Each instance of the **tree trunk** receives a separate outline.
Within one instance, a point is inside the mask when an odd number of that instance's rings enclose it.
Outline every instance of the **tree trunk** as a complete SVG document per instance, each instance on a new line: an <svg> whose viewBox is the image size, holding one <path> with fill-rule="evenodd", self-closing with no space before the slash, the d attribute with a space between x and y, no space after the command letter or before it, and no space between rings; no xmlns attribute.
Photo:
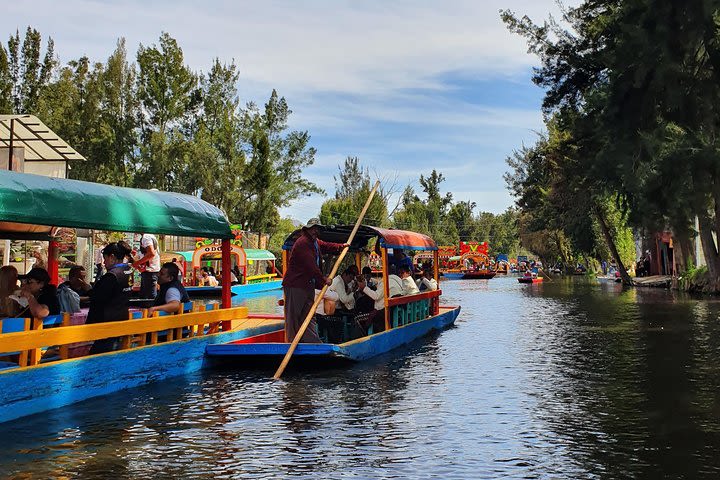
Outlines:
<svg viewBox="0 0 720 480"><path fill-rule="evenodd" d="M701 244L709 274L713 283L713 290L718 291L718 277L720 270L720 260L715 242L712 235L712 222L708 215L701 215L698 217L699 223Z"/></svg>
<svg viewBox="0 0 720 480"><path fill-rule="evenodd" d="M594 211L595 215L612 256L616 263L621 275L622 283L625 285L632 286L633 282L626 269L621 259L613 238L610 232L600 206L595 206Z"/></svg>
<svg viewBox="0 0 720 480"><path fill-rule="evenodd" d="M694 267L696 263L693 246L688 232L684 229L673 228L673 245L674 243L673 259L675 271L678 276L682 276L690 267Z"/></svg>

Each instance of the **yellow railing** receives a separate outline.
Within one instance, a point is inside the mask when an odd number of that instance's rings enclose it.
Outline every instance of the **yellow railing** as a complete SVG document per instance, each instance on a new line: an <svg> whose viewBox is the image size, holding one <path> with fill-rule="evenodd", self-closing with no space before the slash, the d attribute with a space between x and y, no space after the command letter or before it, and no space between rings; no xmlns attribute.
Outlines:
<svg viewBox="0 0 720 480"><path fill-rule="evenodd" d="M260 275L248 276L245 281L249 284L252 283L261 283L269 281L275 278L277 276L274 274L264 274Z"/></svg>
<svg viewBox="0 0 720 480"><path fill-rule="evenodd" d="M26 331L0 334L0 357L6 352L20 352L19 366L36 365L39 361L41 348L51 346L60 346L60 358L67 358L67 344L87 342L109 338L121 337L120 349L126 349L134 345L139 346L157 343L158 332L167 331L167 341L183 338L183 329L189 328L188 336L198 336L220 332L222 323L242 318L247 318L248 312L246 307L233 308L208 311L200 311L183 314L147 317L139 319L85 325L64 326L46 329L42 329L42 322L33 321L33 330L29 330L30 318L26 322ZM64 325L68 323L70 317L66 317ZM146 334L150 334L148 343ZM199 309L204 310L203 305Z"/></svg>

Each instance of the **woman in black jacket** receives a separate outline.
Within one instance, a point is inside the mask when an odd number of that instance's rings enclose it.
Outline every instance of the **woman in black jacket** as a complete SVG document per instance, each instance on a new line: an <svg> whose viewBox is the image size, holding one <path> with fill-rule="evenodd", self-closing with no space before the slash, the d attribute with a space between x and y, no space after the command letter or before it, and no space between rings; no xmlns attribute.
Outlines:
<svg viewBox="0 0 720 480"><path fill-rule="evenodd" d="M129 312L128 308L130 295L132 287L132 272L131 265L125 261L131 253L131 247L124 241L110 243L102 250L104 265L107 271L95 284L90 293L90 305L86 323L90 324L114 321L122 321L129 319ZM110 338L95 341L89 354L101 353L115 350L118 338Z"/></svg>

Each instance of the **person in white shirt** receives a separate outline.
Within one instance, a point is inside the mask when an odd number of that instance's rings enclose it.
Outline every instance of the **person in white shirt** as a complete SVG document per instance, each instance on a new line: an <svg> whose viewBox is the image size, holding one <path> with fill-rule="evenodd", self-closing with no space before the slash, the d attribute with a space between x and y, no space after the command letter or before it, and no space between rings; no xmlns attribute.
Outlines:
<svg viewBox="0 0 720 480"><path fill-rule="evenodd" d="M437 283L433 276L432 270L428 268L423 271L423 276L416 280L416 285L420 291L434 291L438 289Z"/></svg>
<svg viewBox="0 0 720 480"><path fill-rule="evenodd" d="M212 275L208 272L207 271L203 271L203 284L206 286L215 287L219 286L219 283L216 277Z"/></svg>
<svg viewBox="0 0 720 480"><path fill-rule="evenodd" d="M339 304L338 306L346 310L353 310L355 307L355 300L354 291L356 286L354 280L357 271L357 267L353 266L348 268L334 278L329 290L335 291L339 297Z"/></svg>
<svg viewBox="0 0 720 480"><path fill-rule="evenodd" d="M418 287L413 279L411 271L409 267L405 265L403 265L398 268L399 277L402 279L403 295L414 295L420 293Z"/></svg>
<svg viewBox="0 0 720 480"><path fill-rule="evenodd" d="M160 255L158 249L158 243L156 237L151 234L142 234L140 241L140 251L143 256L132 264L133 267L141 271L141 279L140 294L141 298L155 298L157 294L158 274L161 267Z"/></svg>
<svg viewBox="0 0 720 480"><path fill-rule="evenodd" d="M331 300L337 302L339 298L338 293L329 288L327 288L323 297L323 301L319 302L318 306L316 309L316 314L324 316L327 315L324 304L325 304L325 300ZM317 299L318 295L320 294L321 290L315 289L315 298Z"/></svg>
<svg viewBox="0 0 720 480"><path fill-rule="evenodd" d="M369 288L364 280L358 280L357 289L375 301L374 306L375 310L370 320L374 326L374 330L376 333L384 330L384 286L379 284L377 290L373 290ZM403 287L402 280L397 275L391 274L388 277L389 295L391 298L401 296L403 296Z"/></svg>

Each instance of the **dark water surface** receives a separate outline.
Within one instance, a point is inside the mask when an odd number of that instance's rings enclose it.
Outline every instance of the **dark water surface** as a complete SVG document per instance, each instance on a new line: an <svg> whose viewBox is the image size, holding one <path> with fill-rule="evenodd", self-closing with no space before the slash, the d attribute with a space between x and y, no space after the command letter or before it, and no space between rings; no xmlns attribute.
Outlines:
<svg viewBox="0 0 720 480"><path fill-rule="evenodd" d="M720 301L698 300L659 290L622 290L615 284L588 283L577 279L522 286L512 277L481 281L443 282L445 303L464 306L456 326L404 349L355 367L329 371L294 373L277 382L269 380L272 372L209 371L79 403L73 406L0 425L0 473L18 478L353 478L720 478ZM274 310L272 298L258 308Z"/></svg>

